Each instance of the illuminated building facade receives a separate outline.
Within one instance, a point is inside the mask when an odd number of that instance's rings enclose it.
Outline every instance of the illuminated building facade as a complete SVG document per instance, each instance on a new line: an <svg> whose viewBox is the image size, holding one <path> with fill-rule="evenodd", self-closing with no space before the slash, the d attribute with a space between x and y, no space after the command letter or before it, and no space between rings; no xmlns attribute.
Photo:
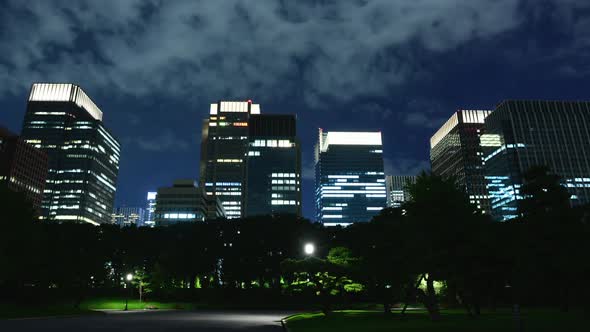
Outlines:
<svg viewBox="0 0 590 332"><path fill-rule="evenodd" d="M386 206L386 195L381 132L325 132L320 129L318 142L315 151L315 178L316 220L327 226L346 225L356 222L368 222Z"/></svg>
<svg viewBox="0 0 590 332"><path fill-rule="evenodd" d="M147 205L146 205L144 221L143 226L150 227L154 227L155 225L155 214L156 200L157 192L148 192L147 195Z"/></svg>
<svg viewBox="0 0 590 332"><path fill-rule="evenodd" d="M250 101L238 102L221 101L210 105L209 117L203 121L202 134L200 171L200 186L206 190L207 195L219 198L225 210L227 218L241 218L244 192L245 191L246 163L248 140L248 122L251 114L260 114L260 104L254 104Z"/></svg>
<svg viewBox="0 0 590 332"><path fill-rule="evenodd" d="M386 178L387 206L396 208L401 207L402 204L410 199L411 197L409 192L407 186L416 182L416 176L394 175L387 175Z"/></svg>
<svg viewBox="0 0 590 332"><path fill-rule="evenodd" d="M122 227L134 225L138 227L142 227L144 223L145 211L142 207L120 207L115 209L112 216L113 220L112 222Z"/></svg>
<svg viewBox="0 0 590 332"><path fill-rule="evenodd" d="M244 216L250 216L284 213L301 215L301 158L300 145L296 135L296 115L251 115L248 123L249 135L247 158L247 179L244 206Z"/></svg>
<svg viewBox="0 0 590 332"><path fill-rule="evenodd" d="M488 110L460 110L454 113L451 117L430 139L430 154L432 173L447 178L454 177L458 186L464 189L469 197L470 202L474 204L485 213L490 213L490 207L486 184L482 149L480 145L480 138L484 133L484 120L492 112Z"/></svg>
<svg viewBox="0 0 590 332"><path fill-rule="evenodd" d="M205 221L208 217L209 205L209 200L215 200L215 205L221 206L220 201L212 197L208 197L203 189L197 186L196 181L189 179L175 180L172 187L163 187L158 189L156 197L156 202L154 216L156 226L166 226L180 223ZM225 216L218 215L219 219Z"/></svg>
<svg viewBox="0 0 590 332"><path fill-rule="evenodd" d="M522 184L522 177L532 166L547 166L549 170L561 177L562 183L570 193L572 205L586 204L590 202L590 102L512 100L503 102L485 119L486 133L481 137L492 215L497 221L505 221L519 216L518 201L523 198L519 191Z"/></svg>
<svg viewBox="0 0 590 332"><path fill-rule="evenodd" d="M21 137L28 143L48 154L48 172L42 204L41 219L60 222L66 221L85 222L96 225L111 222L119 164L120 144L104 126L102 122L102 112L79 86L71 84L37 83L32 86L29 97Z"/></svg>
<svg viewBox="0 0 590 332"><path fill-rule="evenodd" d="M40 210L47 173L47 157L46 153L24 142L20 137L4 128L0 127L0 185L4 185L11 190L24 193L26 198L30 200L36 210Z"/></svg>

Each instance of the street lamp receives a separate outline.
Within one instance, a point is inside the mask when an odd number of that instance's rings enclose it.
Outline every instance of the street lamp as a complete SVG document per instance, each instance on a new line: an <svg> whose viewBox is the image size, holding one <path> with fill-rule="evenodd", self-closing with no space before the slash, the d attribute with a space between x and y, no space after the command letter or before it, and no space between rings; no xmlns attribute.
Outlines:
<svg viewBox="0 0 590 332"><path fill-rule="evenodd" d="M313 255L315 251L315 247L314 244L310 243L308 243L304 245L304 253L309 256Z"/></svg>
<svg viewBox="0 0 590 332"><path fill-rule="evenodd" d="M132 281L133 277L134 276L130 273L129 272L126 276L126 286L130 286L128 288L130 289L128 293L127 291L126 296L125 309L123 310L127 311L128 309L128 305L129 293L131 291L130 282Z"/></svg>

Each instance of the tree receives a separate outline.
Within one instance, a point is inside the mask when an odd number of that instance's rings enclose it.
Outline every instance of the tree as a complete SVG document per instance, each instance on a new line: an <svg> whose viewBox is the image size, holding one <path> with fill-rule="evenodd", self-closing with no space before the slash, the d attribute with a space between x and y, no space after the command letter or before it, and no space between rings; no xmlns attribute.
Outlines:
<svg viewBox="0 0 590 332"><path fill-rule="evenodd" d="M427 309L432 320L440 320L440 313L438 299L434 285L435 281L448 281L453 282L459 287L465 288L468 284L459 282L462 276L456 271L464 271L475 262L474 256L465 254L478 247L474 240L481 225L485 220L481 218L481 212L472 205L464 191L457 187L453 178L447 179L440 176L424 172L418 176L415 184L409 185L409 191L412 199L403 206L407 220L403 228L404 240L400 245L402 251L408 258L408 268L425 280L426 284L425 290L415 288L414 292ZM473 284L477 280L469 280ZM467 297L461 300L468 301Z"/></svg>
<svg viewBox="0 0 590 332"><path fill-rule="evenodd" d="M319 297L324 315L330 315L332 304L332 298L344 292L358 292L363 289L363 285L354 281L349 276L358 262L358 258L352 256L351 252L347 248L337 247L331 249L326 260L315 257L309 257L301 260L293 259L286 259L281 264L282 269L287 276L287 285L284 287L291 292L302 292L311 291L315 296Z"/></svg>

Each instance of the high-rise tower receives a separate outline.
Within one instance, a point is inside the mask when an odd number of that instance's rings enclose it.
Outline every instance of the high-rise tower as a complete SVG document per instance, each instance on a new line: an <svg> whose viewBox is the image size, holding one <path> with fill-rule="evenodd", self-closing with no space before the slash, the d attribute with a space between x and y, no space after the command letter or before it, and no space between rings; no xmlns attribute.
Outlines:
<svg viewBox="0 0 590 332"><path fill-rule="evenodd" d="M483 211L489 213L490 209L489 202L484 175L483 156L480 145L480 137L484 132L484 120L492 112L488 110L459 110L451 116L449 120L430 138L430 158L433 173L446 178L454 177L458 185L465 190L469 197L470 201Z"/></svg>
<svg viewBox="0 0 590 332"><path fill-rule="evenodd" d="M572 205L590 204L590 102L561 101L512 100L501 102L485 120L486 132L481 139L486 175L491 203L492 216L497 220L502 221L520 216L518 201L524 198L519 191L523 183L523 175L533 166L546 166L552 172L561 177L562 184L569 192Z"/></svg>
<svg viewBox="0 0 590 332"><path fill-rule="evenodd" d="M120 144L104 126L102 121L103 113L78 85L71 84L37 83L32 86L29 97L21 137L28 143L46 152L48 156L48 172L42 204L42 219L54 221L70 221L87 222L92 224L111 223L111 216L116 188L116 182L119 166Z"/></svg>
<svg viewBox="0 0 590 332"><path fill-rule="evenodd" d="M319 140L316 146L315 161L315 168L316 186L315 190L316 202L316 219L326 225L346 225L356 222L368 222L386 206L386 195L381 132L324 132L320 128L319 135Z"/></svg>
<svg viewBox="0 0 590 332"><path fill-rule="evenodd" d="M251 115L249 121L249 138L247 158L247 179L244 209L246 216L264 215L280 213L301 215L301 154L299 142L296 136L296 115Z"/></svg>
<svg viewBox="0 0 590 332"><path fill-rule="evenodd" d="M248 122L251 114L260 114L260 104L253 104L251 100L242 102L222 101L210 105L209 117L203 121L202 134L200 171L200 186L205 189L207 195L217 197L221 202L225 211L227 218L239 218L242 214L243 195L245 188L246 167L245 167L248 142Z"/></svg>

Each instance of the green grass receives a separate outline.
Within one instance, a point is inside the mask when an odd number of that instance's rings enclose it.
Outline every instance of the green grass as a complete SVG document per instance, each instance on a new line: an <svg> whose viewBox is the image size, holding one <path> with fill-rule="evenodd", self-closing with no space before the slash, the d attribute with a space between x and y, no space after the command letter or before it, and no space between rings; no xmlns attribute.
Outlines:
<svg viewBox="0 0 590 332"><path fill-rule="evenodd" d="M353 331L368 332L377 332L386 331L403 332L407 331L416 332L452 332L462 331L466 332L517 331L513 318L510 310L499 310L495 312L484 312L479 318L469 318L462 310L443 310L441 322L432 322L424 311L414 311L407 313L406 319L401 320L399 314L395 313L388 318L381 312L361 310L336 311L327 317L320 313L306 313L292 316L287 319L287 325L292 332L328 332L332 331L345 332ZM563 313L556 309L538 309L536 310L523 310L522 317L525 331L566 331L570 332L581 331L590 331L590 319L585 318L581 312Z"/></svg>
<svg viewBox="0 0 590 332"><path fill-rule="evenodd" d="M33 303L29 305L17 305L0 303L0 318L13 318L36 317L93 314L101 314L96 310L123 310L125 307L125 299L113 298L97 298L83 301L78 309L73 308L73 303L59 303L39 305ZM186 310L195 309L194 305L190 303L146 301L140 302L136 299L128 301L128 310L157 309L171 309Z"/></svg>

